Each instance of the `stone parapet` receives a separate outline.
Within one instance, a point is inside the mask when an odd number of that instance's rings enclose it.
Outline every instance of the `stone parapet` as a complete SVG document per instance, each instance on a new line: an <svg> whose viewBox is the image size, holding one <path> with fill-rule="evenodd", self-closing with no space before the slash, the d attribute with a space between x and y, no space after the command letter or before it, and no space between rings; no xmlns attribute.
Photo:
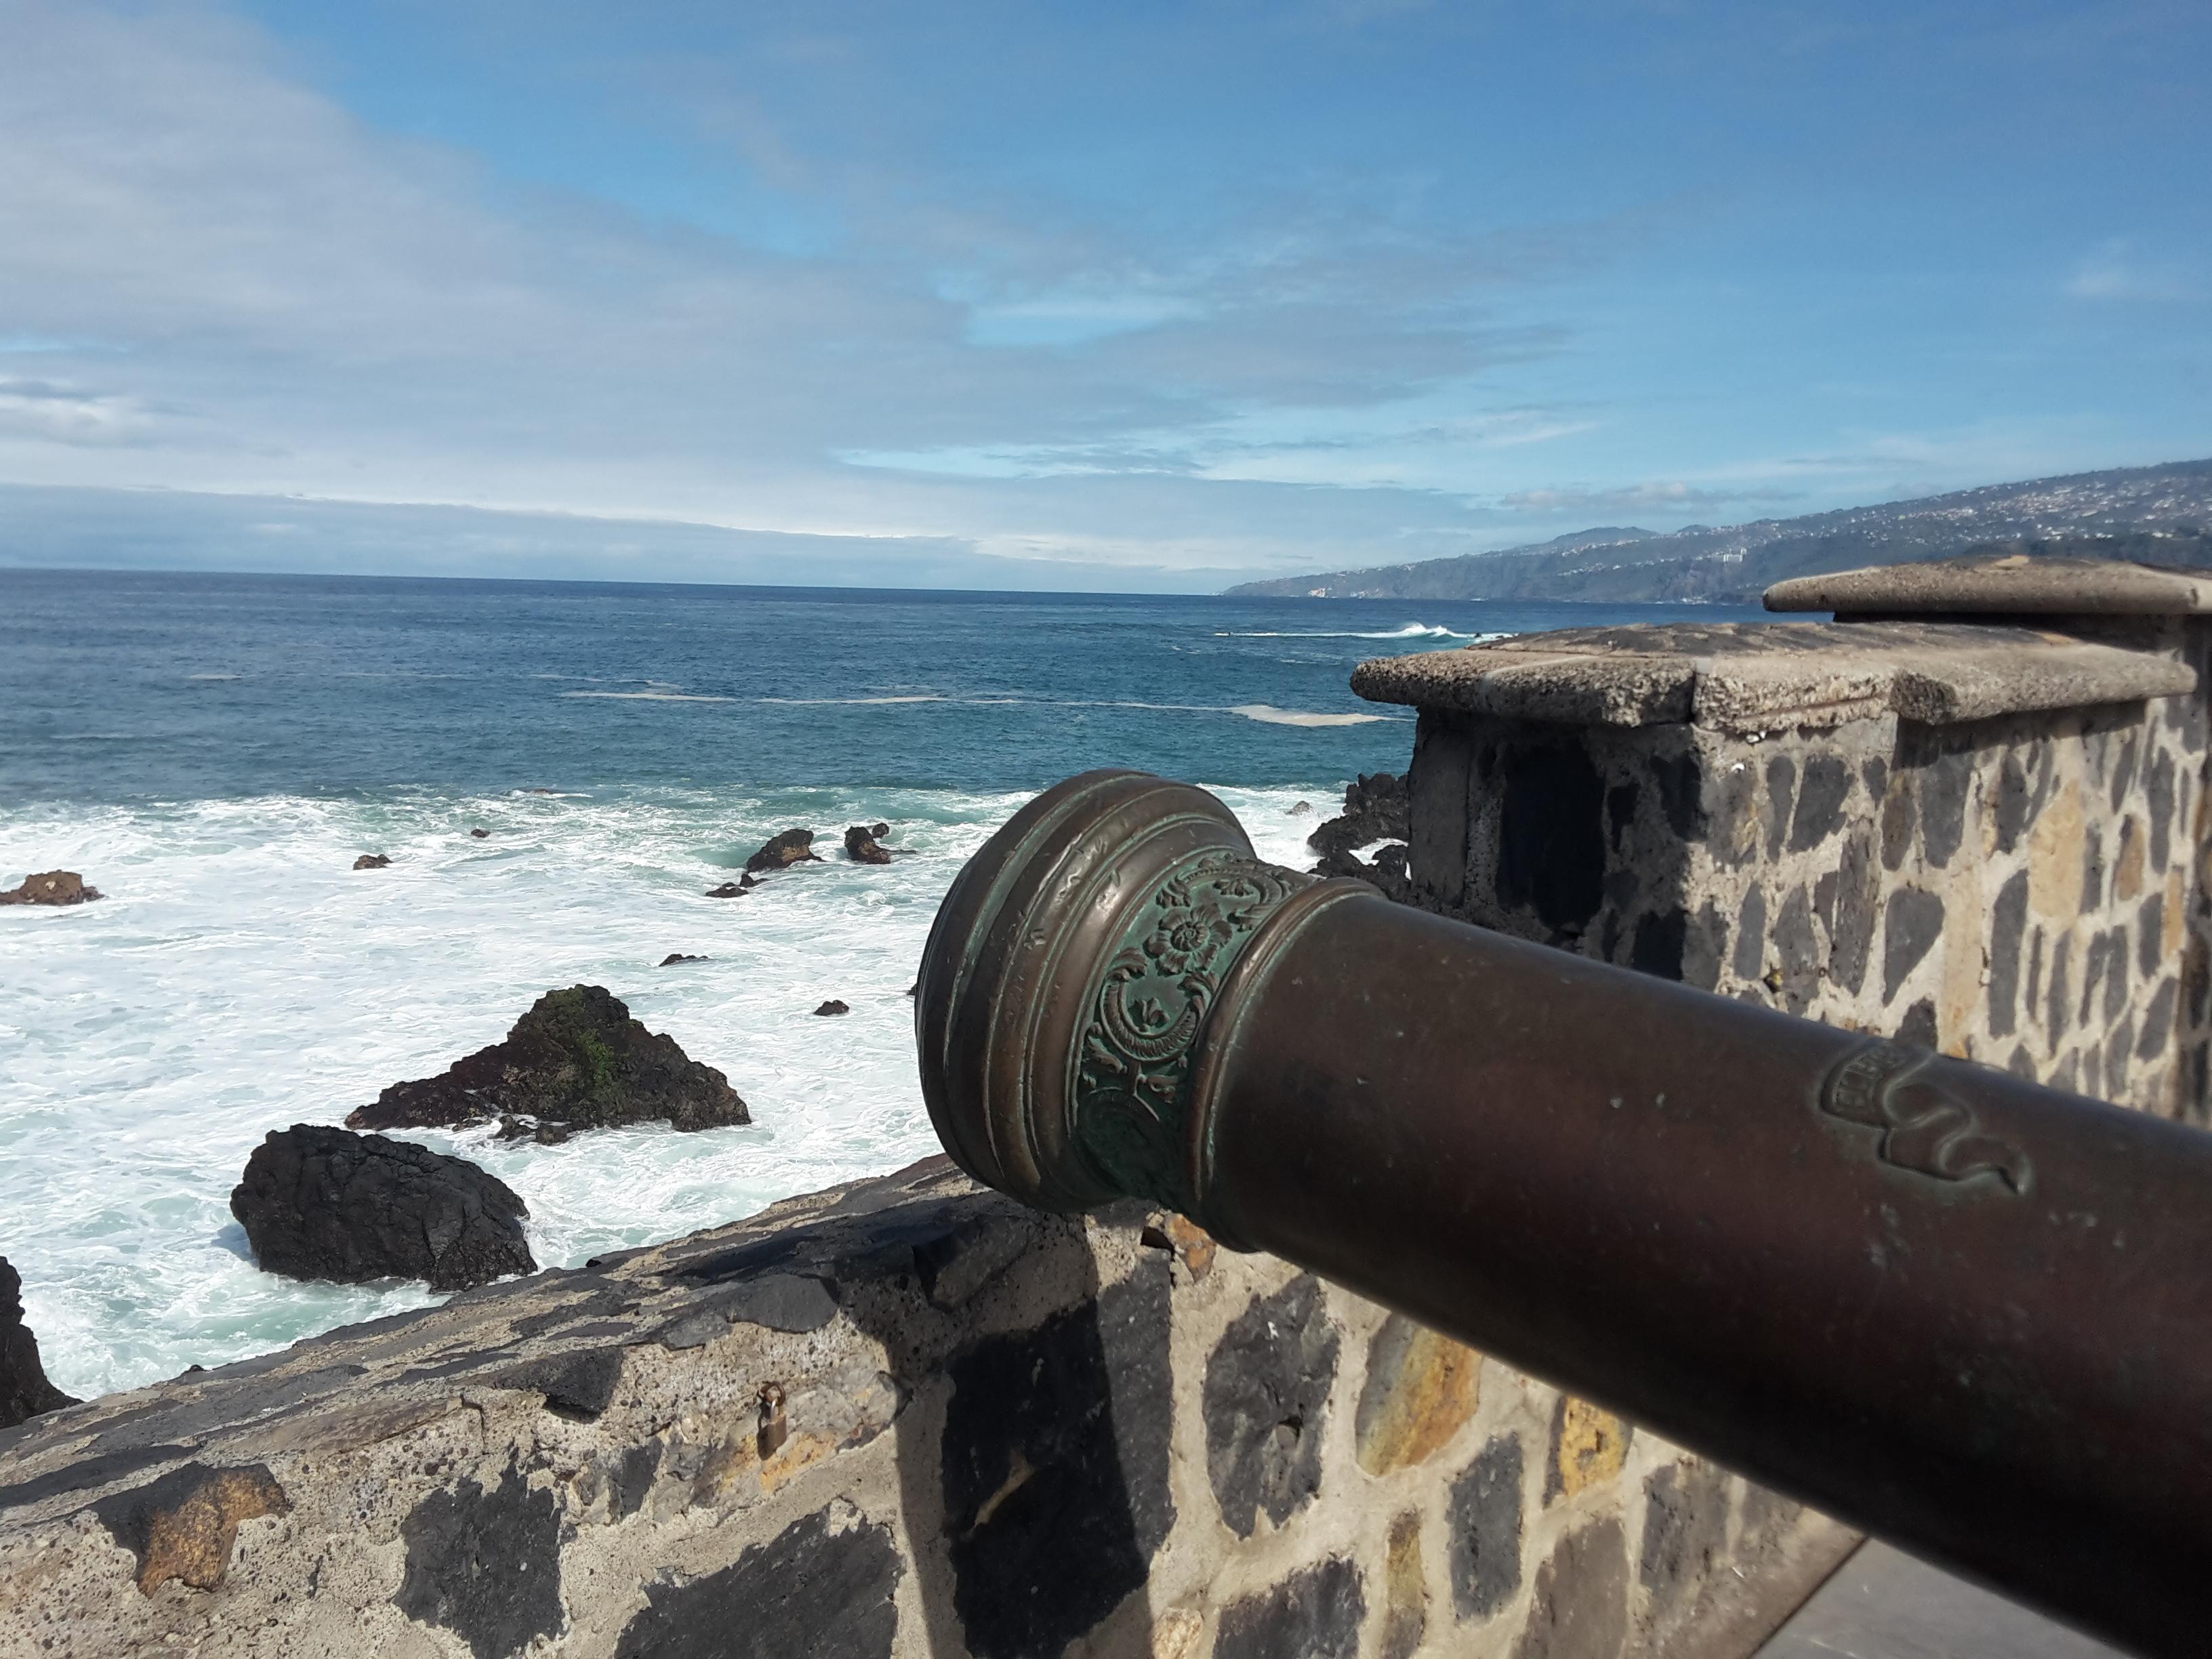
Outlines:
<svg viewBox="0 0 2212 1659"><path fill-rule="evenodd" d="M1686 723L1743 735L1835 726L1890 715L1917 724L1954 726L2010 714L2127 703L2194 692L2197 671L2180 658L2016 627L1895 623L1663 624L1557 631L1452 650L1370 660L1354 670L1352 689L1368 699L1445 712L1553 724L1638 726Z"/></svg>
<svg viewBox="0 0 2212 1659"><path fill-rule="evenodd" d="M1580 629L1362 665L1353 683L1364 696L1419 706L1408 858L1414 902L1443 913L1729 995L2008 1067L2034 1079L2143 1109L2204 1120L2211 903L2205 873L2206 673L2212 637L2191 578L2110 564L2062 592L2048 573L2008 560L1907 567L1781 585L1770 604L1820 599L1894 615L1891 620ZM2057 609L2069 607L2064 628L2006 622L2004 607ZM1972 622L1898 620L1917 608L1973 617Z"/></svg>
<svg viewBox="0 0 2212 1659"><path fill-rule="evenodd" d="M465 1294L445 1306L349 1328L275 1354L37 1418L0 1440L0 1656L242 1655L909 1656L1359 1656L1741 1655L1783 1618L1855 1541L1831 1522L1273 1258L1227 1253L1180 1218L1130 1206L1083 1220L1047 1218L975 1187L935 1158L896 1176L791 1201L739 1225Z"/></svg>

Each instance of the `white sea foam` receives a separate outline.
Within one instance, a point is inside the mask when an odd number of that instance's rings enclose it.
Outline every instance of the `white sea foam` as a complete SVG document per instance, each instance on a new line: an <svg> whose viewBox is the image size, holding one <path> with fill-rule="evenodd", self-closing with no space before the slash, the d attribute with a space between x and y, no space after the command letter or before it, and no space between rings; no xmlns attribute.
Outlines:
<svg viewBox="0 0 2212 1659"><path fill-rule="evenodd" d="M1439 624L1411 623L1395 629L1378 631L1296 630L1237 632L1222 631L1215 637L1243 638L1358 639L1382 641L1423 638L1480 640L1503 638L1506 635L1455 631Z"/></svg>
<svg viewBox="0 0 2212 1659"><path fill-rule="evenodd" d="M1381 721L1393 717L1366 712L1323 713L1285 709L1265 704L1238 705L1229 711L1265 724L1310 727L1346 726Z"/></svg>
<svg viewBox="0 0 2212 1659"><path fill-rule="evenodd" d="M1014 700L949 699L941 694L923 693L918 694L811 699L802 698L764 697L756 700L763 703L793 706L878 706L957 701L965 703Z"/></svg>
<svg viewBox="0 0 2212 1659"><path fill-rule="evenodd" d="M562 698L678 702L726 703L737 699L721 696L684 693L673 690L651 690L629 692L578 690L563 691L558 694Z"/></svg>
<svg viewBox="0 0 2212 1659"><path fill-rule="evenodd" d="M653 1128L599 1133L553 1148L425 1132L420 1139L479 1161L525 1196L533 1252L548 1267L725 1222L793 1193L896 1166L937 1150L915 1079L908 988L939 898L958 866L1024 796L823 789L805 812L758 798L709 795L408 797L369 802L279 798L141 808L27 807L0 814L0 870L80 869L110 896L78 909L0 911L0 1247L24 1274L29 1316L58 1384L79 1395L112 1390L265 1351L337 1324L432 1301L421 1285L303 1285L258 1272L228 1209L228 1192L262 1134L296 1121L333 1122L397 1079L426 1076L493 1040L545 988L585 981L608 985L647 1024L725 1073L753 1109L753 1126L688 1135ZM878 869L832 861L769 880L742 901L706 899L731 860L795 822L827 832L879 817L915 854ZM1298 789L1222 789L1264 856L1304 866L1312 817L1288 815L1292 799L1328 798L1318 784ZM362 851L388 853L388 869L353 872ZM852 1006L842 1019L811 1012L833 995ZM711 960L657 969L675 951Z"/></svg>
<svg viewBox="0 0 2212 1659"><path fill-rule="evenodd" d="M1010 696L955 697L942 693L830 699L760 698L757 702L807 706L837 705L890 705L933 703L970 707L1030 706L1076 709L1121 709L1175 714L1229 714L1270 724L1310 727L1348 726L1411 717L1367 712L1323 713L1283 709L1262 702L1230 706L1172 704L1142 700Z"/></svg>
<svg viewBox="0 0 2212 1659"><path fill-rule="evenodd" d="M202 672L186 675L187 680L196 682L229 682L237 680L240 677L236 673L221 672Z"/></svg>

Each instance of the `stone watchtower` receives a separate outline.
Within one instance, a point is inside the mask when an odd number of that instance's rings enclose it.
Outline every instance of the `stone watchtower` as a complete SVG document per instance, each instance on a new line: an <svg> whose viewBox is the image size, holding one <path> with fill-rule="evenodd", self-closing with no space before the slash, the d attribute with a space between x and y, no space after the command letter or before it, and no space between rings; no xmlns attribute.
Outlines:
<svg viewBox="0 0 2212 1659"><path fill-rule="evenodd" d="M1352 682L1362 696L1421 710L1410 781L1413 898L1437 912L1833 1024L1900 1037L2132 1107L2202 1121L2207 1117L2207 969L2212 907L2205 868L2206 659L2212 644L2212 580L2140 566L2010 557L1888 567L1784 582L1765 595L1770 611L1834 612L1833 622L1650 625L1571 630L1362 664Z"/></svg>

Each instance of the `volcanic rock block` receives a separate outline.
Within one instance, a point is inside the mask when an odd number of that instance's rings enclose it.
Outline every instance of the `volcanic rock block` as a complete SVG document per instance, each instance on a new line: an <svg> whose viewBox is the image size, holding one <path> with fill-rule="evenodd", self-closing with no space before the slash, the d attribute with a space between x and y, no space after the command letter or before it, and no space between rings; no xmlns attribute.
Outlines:
<svg viewBox="0 0 2212 1659"><path fill-rule="evenodd" d="M880 845L878 836L889 833L887 823L874 826L855 825L848 827L844 835L844 847L848 857L854 861L871 865L886 865L892 861L892 852Z"/></svg>
<svg viewBox="0 0 2212 1659"><path fill-rule="evenodd" d="M823 861L810 849L815 837L811 830L791 829L772 836L748 860L744 868L748 873L786 869L800 863Z"/></svg>
<svg viewBox="0 0 2212 1659"><path fill-rule="evenodd" d="M102 897L99 890L87 884L77 872L58 870L29 875L17 888L0 891L0 905L33 904L58 906L78 904Z"/></svg>
<svg viewBox="0 0 2212 1659"><path fill-rule="evenodd" d="M1410 799L1404 776L1380 773L1359 776L1346 789L1344 813L1321 824L1308 836L1308 847L1325 854L1336 850L1346 851L1382 840L1407 840L1410 834Z"/></svg>
<svg viewBox="0 0 2212 1659"><path fill-rule="evenodd" d="M815 1015L823 1017L840 1016L850 1013L849 1006L841 1000L833 999L823 1001L814 1012Z"/></svg>
<svg viewBox="0 0 2212 1659"><path fill-rule="evenodd" d="M380 854L366 854L357 857L351 868L357 871L385 868L392 862L388 855Z"/></svg>
<svg viewBox="0 0 2212 1659"><path fill-rule="evenodd" d="M1312 872L1327 877L1348 877L1365 880L1401 902L1410 899L1411 887L1405 844L1410 835L1410 799L1405 777L1377 773L1359 777L1346 789L1345 812L1320 824L1308 837L1308 846L1322 854ZM1355 849L1381 842L1399 843L1380 848L1371 865L1358 857Z"/></svg>
<svg viewBox="0 0 2212 1659"><path fill-rule="evenodd" d="M501 1128L495 1139L501 1140L531 1139L540 1145L552 1146L562 1144L573 1137L573 1126L559 1122L547 1122L514 1115L503 1115L500 1120Z"/></svg>
<svg viewBox="0 0 2212 1659"><path fill-rule="evenodd" d="M526 1207L511 1188L476 1165L410 1143L325 1126L297 1125L270 1133L252 1156L230 1201L263 1269L297 1279L358 1282L388 1278L425 1279L434 1290L456 1290L536 1268L521 1228Z"/></svg>
<svg viewBox="0 0 2212 1659"><path fill-rule="evenodd" d="M732 898L744 896L750 890L738 882L726 882L714 888L707 890L704 896L717 898Z"/></svg>
<svg viewBox="0 0 2212 1659"><path fill-rule="evenodd" d="M750 1122L746 1106L719 1070L689 1060L672 1037L650 1032L603 987L580 985L544 994L514 1024L505 1041L470 1054L435 1078L396 1084L346 1118L347 1127L361 1129L457 1126L513 1114L581 1129L664 1120L682 1131Z"/></svg>
<svg viewBox="0 0 2212 1659"><path fill-rule="evenodd" d="M0 1428L11 1427L37 1415L78 1402L52 1386L45 1375L35 1336L23 1322L20 1276L5 1258L0 1256Z"/></svg>

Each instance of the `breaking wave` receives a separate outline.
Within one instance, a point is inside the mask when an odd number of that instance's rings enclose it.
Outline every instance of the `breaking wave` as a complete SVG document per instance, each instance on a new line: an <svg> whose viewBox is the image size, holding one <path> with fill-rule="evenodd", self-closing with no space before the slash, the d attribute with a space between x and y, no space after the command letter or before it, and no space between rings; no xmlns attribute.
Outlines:
<svg viewBox="0 0 2212 1659"><path fill-rule="evenodd" d="M265 1352L337 1325L437 1301L419 1284L303 1284L259 1272L227 1206L249 1152L266 1133L299 1121L333 1123L398 1079L426 1076L492 1041L544 989L582 981L606 985L644 1022L726 1073L752 1109L753 1124L686 1134L654 1126L603 1132L560 1147L492 1140L487 1129L408 1136L481 1164L524 1196L532 1255L548 1267L742 1218L782 1197L896 1167L937 1151L916 1079L909 987L938 903L956 870L1029 793L841 786L799 790L605 789L590 797L408 790L362 799L285 796L142 805L33 805L0 811L0 871L64 866L94 874L106 898L70 911L0 910L0 957L11 970L0 1022L0 1248L24 1273L30 1319L58 1385L79 1396L122 1389ZM800 823L827 834L879 818L909 854L881 869L830 860L767 881L739 903L704 896L771 833ZM1267 858L1310 865L1293 800L1326 801L1328 785L1218 788ZM818 1019L811 1010L832 995L851 1006L848 1018ZM353 872L362 851L388 852L388 869ZM672 951L707 959L660 969Z"/></svg>
<svg viewBox="0 0 2212 1659"><path fill-rule="evenodd" d="M1422 639L1452 639L1482 641L1506 637L1503 635L1455 631L1439 624L1411 623L1395 629L1377 631L1318 630L1219 631L1215 637L1267 639L1273 638L1350 639L1381 641Z"/></svg>

